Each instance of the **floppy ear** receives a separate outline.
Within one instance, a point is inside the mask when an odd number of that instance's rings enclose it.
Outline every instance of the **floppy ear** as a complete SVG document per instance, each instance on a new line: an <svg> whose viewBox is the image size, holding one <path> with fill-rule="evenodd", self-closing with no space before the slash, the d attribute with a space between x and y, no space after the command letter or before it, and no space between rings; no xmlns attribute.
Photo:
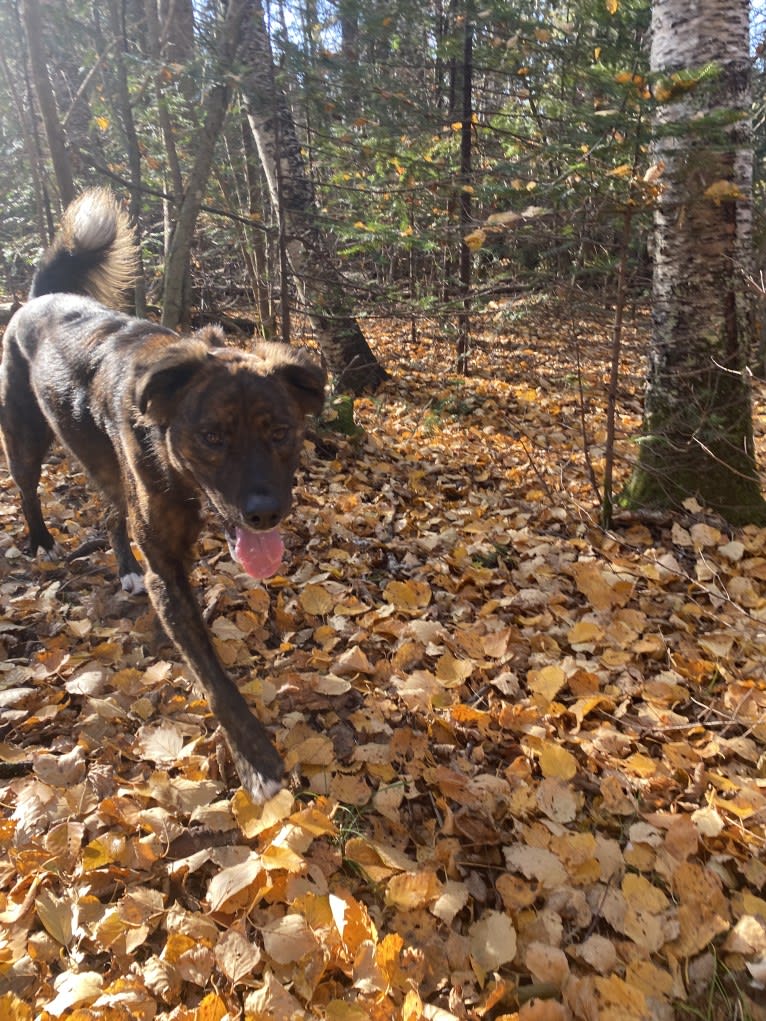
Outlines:
<svg viewBox="0 0 766 1021"><path fill-rule="evenodd" d="M208 358L209 346L202 341L187 342L174 344L165 349L161 358L138 377L135 390L136 404L141 413L145 414L159 425L167 425L171 417L181 391L196 374Z"/></svg>
<svg viewBox="0 0 766 1021"><path fill-rule="evenodd" d="M267 374L278 378L289 387L304 414L319 414L323 408L327 378L326 370L303 349L294 349L285 344L266 343L258 346L255 353L266 362L269 370Z"/></svg>

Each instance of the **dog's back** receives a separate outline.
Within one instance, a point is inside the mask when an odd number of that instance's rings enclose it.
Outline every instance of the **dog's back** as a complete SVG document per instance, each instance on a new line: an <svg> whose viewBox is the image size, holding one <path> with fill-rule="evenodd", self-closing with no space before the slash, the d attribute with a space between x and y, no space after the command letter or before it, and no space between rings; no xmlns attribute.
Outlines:
<svg viewBox="0 0 766 1021"><path fill-rule="evenodd" d="M112 307L119 305L123 292L135 282L138 267L137 250L134 234L127 216L110 191L96 188L85 192L65 210L57 236L42 257L30 291L30 298L51 294L66 293L89 295L102 304Z"/></svg>

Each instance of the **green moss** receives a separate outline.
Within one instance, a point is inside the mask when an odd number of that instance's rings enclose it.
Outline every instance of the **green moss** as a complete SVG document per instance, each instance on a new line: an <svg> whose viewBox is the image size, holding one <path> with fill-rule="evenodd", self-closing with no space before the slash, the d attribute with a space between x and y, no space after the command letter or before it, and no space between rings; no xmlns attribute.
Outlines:
<svg viewBox="0 0 766 1021"><path fill-rule="evenodd" d="M683 447L656 436L645 438L641 443L639 461L619 500L621 507L632 509L679 509L687 498L694 497L702 505L715 511L732 524L766 524L766 502L762 496L754 464L743 449L719 442L703 446L695 442L688 443Z"/></svg>

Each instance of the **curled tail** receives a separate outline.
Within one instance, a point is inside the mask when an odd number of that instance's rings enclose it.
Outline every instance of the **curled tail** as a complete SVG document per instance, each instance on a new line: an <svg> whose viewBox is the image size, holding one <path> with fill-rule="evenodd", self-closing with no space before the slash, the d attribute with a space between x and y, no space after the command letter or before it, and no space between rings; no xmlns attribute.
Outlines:
<svg viewBox="0 0 766 1021"><path fill-rule="evenodd" d="M87 294L103 304L114 307L119 304L122 293L135 282L138 270L138 253L134 235L128 217L109 189L95 188L83 193L66 208L58 231L51 245L44 253L33 281L30 298L55 293Z"/></svg>

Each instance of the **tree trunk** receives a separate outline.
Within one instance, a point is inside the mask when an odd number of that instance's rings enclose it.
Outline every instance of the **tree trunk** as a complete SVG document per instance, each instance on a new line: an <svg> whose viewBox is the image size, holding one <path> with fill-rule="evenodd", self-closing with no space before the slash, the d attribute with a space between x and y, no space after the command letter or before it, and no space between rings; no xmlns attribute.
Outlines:
<svg viewBox="0 0 766 1021"><path fill-rule="evenodd" d="M173 328L185 322L188 310L184 301L184 282L194 230L215 154L216 143L224 122L230 99L230 90L226 77L235 57L242 21L243 5L232 1L228 6L221 26L217 51L218 79L211 87L205 100L202 125L194 141L196 156L185 187L182 202L178 211L166 259L163 286L163 304L162 323Z"/></svg>
<svg viewBox="0 0 766 1021"><path fill-rule="evenodd" d="M76 197L71 166L50 80L43 45L43 30L41 14L38 0L24 0L22 7L22 14L33 81L44 126L62 207L67 205Z"/></svg>
<svg viewBox="0 0 766 1021"><path fill-rule="evenodd" d="M461 161L460 172L461 191L460 196L460 223L461 235L459 261L460 290L462 306L459 316L459 324L457 348L457 370L467 376L469 369L470 342L471 280L472 260L471 251L464 238L470 232L471 218L471 182L472 160L473 106L472 86L473 74L473 28L469 1L464 12L464 50L462 70L462 116L460 157Z"/></svg>
<svg viewBox="0 0 766 1021"><path fill-rule="evenodd" d="M260 0L245 0L246 8L241 56L243 68L240 84L244 104L268 184L271 201L284 227L289 262L323 355L334 378L334 390L355 394L376 389L387 375L375 358L353 314L353 302L325 237L317 223L317 206L313 185L307 174L294 123L283 92L275 83L272 51Z"/></svg>
<svg viewBox="0 0 766 1021"><path fill-rule="evenodd" d="M692 7L684 0L654 0L651 66L657 76L654 163L664 166L654 228L653 329L639 460L622 502L634 507L674 507L693 496L734 523L766 520L766 504L761 496L755 462L750 391L746 364L753 326L750 295L745 278L750 263L752 154L750 127L750 70L748 5L746 0L703 0Z"/></svg>
<svg viewBox="0 0 766 1021"><path fill-rule="evenodd" d="M134 289L134 309L137 316L142 317L146 316L146 298L141 247L141 150L132 109L125 58L128 48L122 9L116 0L108 0L107 4L111 31L115 41L114 68L105 69L104 76L109 83L119 115L118 122L123 133L131 184L129 203L130 218L136 232L138 247L139 270ZM94 5L94 18L98 26L98 9Z"/></svg>

